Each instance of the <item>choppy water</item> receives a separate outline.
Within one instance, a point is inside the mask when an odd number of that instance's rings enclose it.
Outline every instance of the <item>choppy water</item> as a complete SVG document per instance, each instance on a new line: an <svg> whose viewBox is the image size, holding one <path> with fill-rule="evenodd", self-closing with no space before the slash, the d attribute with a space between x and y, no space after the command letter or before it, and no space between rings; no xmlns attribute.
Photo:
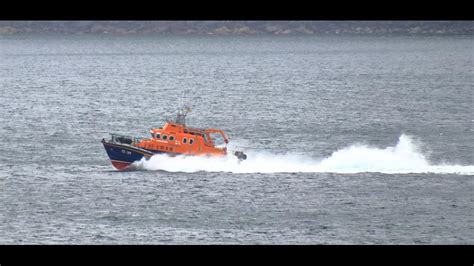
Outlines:
<svg viewBox="0 0 474 266"><path fill-rule="evenodd" d="M2 35L0 39L0 244L7 244L278 244L474 244L474 181L473 36L280 36L240 37L69 35ZM147 136L150 127L159 126L182 102L190 104L193 110L188 117L189 126L224 128L231 141L231 147L244 149L250 158L239 165L234 159L172 158L157 156L146 162L137 163L137 171L118 172L113 169L100 142L110 132Z"/></svg>

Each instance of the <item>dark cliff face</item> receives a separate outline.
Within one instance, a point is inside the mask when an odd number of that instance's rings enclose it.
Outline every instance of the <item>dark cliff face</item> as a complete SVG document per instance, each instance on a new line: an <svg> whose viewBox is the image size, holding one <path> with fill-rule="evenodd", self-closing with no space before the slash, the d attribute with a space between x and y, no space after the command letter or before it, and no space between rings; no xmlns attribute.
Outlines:
<svg viewBox="0 0 474 266"><path fill-rule="evenodd" d="M217 34L221 35L232 34L300 34L351 33L359 34L382 33L429 33L436 34L453 33L470 34L474 33L474 23L470 21L0 21L0 33L69 33L73 34L84 33L117 33L121 34L136 33L160 33L183 34Z"/></svg>

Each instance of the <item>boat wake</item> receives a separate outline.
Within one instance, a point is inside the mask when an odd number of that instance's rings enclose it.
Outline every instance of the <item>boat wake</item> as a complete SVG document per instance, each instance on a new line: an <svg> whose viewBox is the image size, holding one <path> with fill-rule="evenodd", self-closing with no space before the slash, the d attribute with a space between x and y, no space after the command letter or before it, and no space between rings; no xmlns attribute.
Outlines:
<svg viewBox="0 0 474 266"><path fill-rule="evenodd" d="M138 169L151 170L162 170L170 172L197 172L201 171L210 172L255 173L276 173L319 172L342 173L352 173L375 172L391 174L402 173L436 173L455 174L474 175L474 165L450 165L446 164L438 165L431 164L420 151L418 147L410 136L402 134L396 146L382 149L361 144L356 144L336 151L326 158L320 159L311 158L307 156L295 154L276 155L263 151L246 151L248 159L240 162L233 156L218 158L210 158L191 156L182 156L170 157L166 155L154 155L148 160L143 160L134 164Z"/></svg>

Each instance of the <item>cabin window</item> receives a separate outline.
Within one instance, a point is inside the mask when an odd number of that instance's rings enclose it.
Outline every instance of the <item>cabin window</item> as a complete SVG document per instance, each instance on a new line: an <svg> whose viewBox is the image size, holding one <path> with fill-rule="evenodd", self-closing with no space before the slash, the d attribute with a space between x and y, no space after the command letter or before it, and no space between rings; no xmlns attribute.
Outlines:
<svg viewBox="0 0 474 266"><path fill-rule="evenodd" d="M174 140L174 136L169 136L169 140L172 141Z"/></svg>
<svg viewBox="0 0 474 266"><path fill-rule="evenodd" d="M160 139L161 135L160 137L160 133L156 133L155 136L155 138Z"/></svg>
<svg viewBox="0 0 474 266"><path fill-rule="evenodd" d="M187 138L183 138L182 141L183 144L186 144L187 142Z"/></svg>
<svg viewBox="0 0 474 266"><path fill-rule="evenodd" d="M193 139L189 139L189 144L192 145L193 143Z"/></svg>
<svg viewBox="0 0 474 266"><path fill-rule="evenodd" d="M167 135L162 135L162 139L165 140L167 140Z"/></svg>

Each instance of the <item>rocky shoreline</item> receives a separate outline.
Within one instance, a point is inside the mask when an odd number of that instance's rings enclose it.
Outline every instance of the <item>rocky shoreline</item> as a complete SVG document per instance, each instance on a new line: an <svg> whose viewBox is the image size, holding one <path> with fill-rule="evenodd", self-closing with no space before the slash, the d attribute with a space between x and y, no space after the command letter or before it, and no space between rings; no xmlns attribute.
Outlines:
<svg viewBox="0 0 474 266"><path fill-rule="evenodd" d="M394 34L398 33L417 34L474 34L474 23L470 21L0 21L0 33L6 34L21 33L62 33L75 34L98 33L125 34L143 33L170 34L198 34L217 35L246 34L250 35L255 34L290 35L295 34L311 35L316 34L340 34L344 33L363 34Z"/></svg>

